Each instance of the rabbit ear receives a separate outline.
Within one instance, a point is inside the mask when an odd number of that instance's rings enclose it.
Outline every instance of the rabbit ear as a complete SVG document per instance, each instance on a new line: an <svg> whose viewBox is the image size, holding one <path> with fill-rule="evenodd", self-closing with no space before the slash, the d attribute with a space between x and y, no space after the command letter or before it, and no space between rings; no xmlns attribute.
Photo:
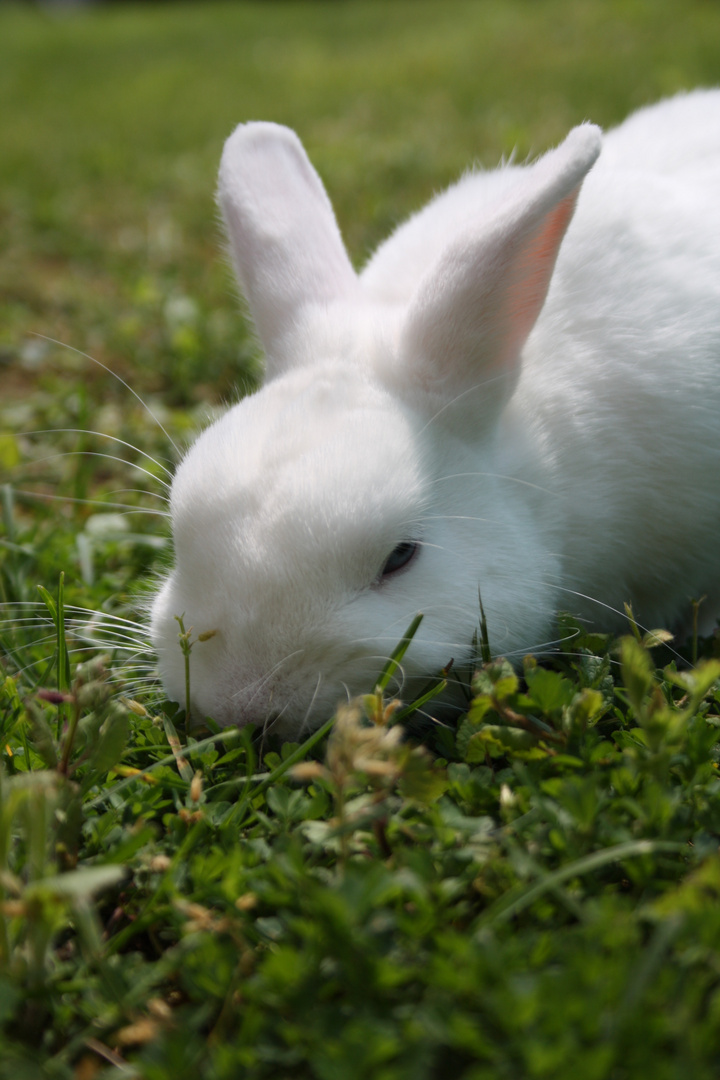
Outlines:
<svg viewBox="0 0 720 1080"><path fill-rule="evenodd" d="M307 303L326 303L351 297L359 284L342 241L330 201L296 134L284 126L260 122L240 125L225 143L219 173L218 197L228 234L235 268L262 343L274 363L283 362L276 354L281 337L288 331L299 309Z"/></svg>
<svg viewBox="0 0 720 1080"><path fill-rule="evenodd" d="M401 337L400 358L404 372L411 370L424 389L446 401L465 398L469 410L478 408L468 391L477 388L483 396L483 405L496 411L512 392L519 369L519 354L540 312L548 290L560 244L572 216L582 180L600 153L601 131L591 124L574 128L563 143L527 169L490 220L475 228L470 220L464 237L451 246L421 283L408 312Z"/></svg>

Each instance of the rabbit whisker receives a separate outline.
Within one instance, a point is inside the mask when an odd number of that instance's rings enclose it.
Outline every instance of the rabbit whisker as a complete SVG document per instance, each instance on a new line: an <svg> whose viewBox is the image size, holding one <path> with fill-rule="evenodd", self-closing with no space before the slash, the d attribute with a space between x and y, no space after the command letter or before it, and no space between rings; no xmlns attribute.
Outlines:
<svg viewBox="0 0 720 1080"><path fill-rule="evenodd" d="M66 349L89 360L104 370L114 378L126 389L132 394L164 435L179 457L181 452L161 422L148 405L134 389L114 371L106 365L89 354L73 346L43 334L34 334L39 338L57 346Z"/></svg>
<svg viewBox="0 0 720 1080"><path fill-rule="evenodd" d="M46 501L54 501L76 505L85 505L122 510L126 512L125 516L132 514L145 514L160 517L170 518L170 513L166 511L144 507L137 507L130 504L118 503L103 500L98 498L94 499L85 499L17 489L13 489L14 494L23 498ZM125 489L129 491L136 491L143 494L149 494L157 498L162 498L157 493L145 492L140 489Z"/></svg>
<svg viewBox="0 0 720 1080"><path fill-rule="evenodd" d="M322 681L322 673L318 673L318 675L313 693L304 715L303 719L300 725L298 733L299 738L302 738L307 728L308 724L314 704L317 698Z"/></svg>
<svg viewBox="0 0 720 1080"><path fill-rule="evenodd" d="M466 472L451 474L446 474L433 480L431 484L440 484L450 480L466 478L481 478L494 479L506 481L528 488L535 490L552 497L557 498L561 497L559 493L518 477L504 474L489 472L478 471L476 472Z"/></svg>
<svg viewBox="0 0 720 1080"><path fill-rule="evenodd" d="M496 375L486 377L460 392L452 398L448 400L433 414L420 431L420 436L432 425L441 418L444 412L455 407L464 398L480 390L486 389L487 387L499 382L501 383L507 381L514 374L508 371L504 371Z"/></svg>
<svg viewBox="0 0 720 1080"><path fill-rule="evenodd" d="M61 459L67 457L93 457L118 462L127 467L131 467L147 476L170 492L170 484L160 479L148 470L137 464L132 462L128 462L114 455L108 454L98 451L74 450L76 451L63 451L37 459L33 463L33 465L43 464Z"/></svg>
<svg viewBox="0 0 720 1080"><path fill-rule="evenodd" d="M301 655L304 650L300 649L288 654L279 661L268 671L264 673L245 687L242 692L245 693L252 691L251 695L246 703L247 707L251 707L257 696L274 676L285 664L296 656ZM235 700L240 697L241 692L239 692L232 698Z"/></svg>
<svg viewBox="0 0 720 1080"><path fill-rule="evenodd" d="M65 434L92 435L108 440L132 450L149 461L160 469L171 479L173 474L171 469L150 454L142 450L131 443L118 437L97 430L80 428L52 428L48 429L39 429L21 432L17 433L18 437L27 437L39 435ZM158 477L158 482L162 483Z"/></svg>

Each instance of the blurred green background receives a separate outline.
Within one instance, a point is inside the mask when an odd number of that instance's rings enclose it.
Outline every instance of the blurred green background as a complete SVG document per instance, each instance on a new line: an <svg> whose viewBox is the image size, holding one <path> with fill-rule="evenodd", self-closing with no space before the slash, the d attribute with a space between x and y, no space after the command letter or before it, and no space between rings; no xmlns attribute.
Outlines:
<svg viewBox="0 0 720 1080"><path fill-rule="evenodd" d="M59 6L0 3L0 421L5 430L25 424L37 393L45 392L44 411L80 378L91 400L115 396L122 407L133 407L128 394L85 359L32 336L43 333L100 360L127 379L137 391L175 407L225 400L257 374L254 346L245 329L224 258L214 202L215 175L223 140L238 122L254 118L273 119L296 128L328 187L353 258L359 263L400 217L475 161L492 167L515 149L520 157L541 152L583 118L609 126L643 103L682 89L717 82L720 69L720 5L710 0L275 0L271 2L136 3Z"/></svg>

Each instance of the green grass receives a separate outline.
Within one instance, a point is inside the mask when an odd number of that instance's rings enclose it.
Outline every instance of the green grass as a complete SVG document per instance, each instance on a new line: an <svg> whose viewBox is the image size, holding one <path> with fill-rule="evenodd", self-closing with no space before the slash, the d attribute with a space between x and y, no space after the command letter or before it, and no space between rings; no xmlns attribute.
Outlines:
<svg viewBox="0 0 720 1080"><path fill-rule="evenodd" d="M224 264L212 192L222 141L240 119L268 118L296 127L327 184L357 262L397 220L470 164L542 151L582 118L609 125L654 97L717 80L720 10L702 0L438 2L406 0L112 5L55 18L31 6L0 6L0 477L3 520L0 551L0 1078L251 1078L547 1080L715 1080L720 1073L719 671L708 640L697 669L633 632L621 643L575 636L551 666L526 666L522 683L503 665L488 664L474 682L474 702L458 729L417 730L429 752L398 741L381 697L342 715L329 738L279 748L247 732L188 736L179 714L154 685L138 609L169 554L164 518L143 511L161 510L163 472L209 411L257 378L259 360ZM164 432L130 391L88 357L120 375L162 421ZM92 611L98 648L77 640Z"/></svg>

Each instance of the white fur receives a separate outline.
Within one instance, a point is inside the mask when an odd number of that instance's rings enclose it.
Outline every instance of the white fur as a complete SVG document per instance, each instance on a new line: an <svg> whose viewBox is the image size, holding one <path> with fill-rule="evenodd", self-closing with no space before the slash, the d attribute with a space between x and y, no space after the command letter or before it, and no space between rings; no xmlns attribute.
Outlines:
<svg viewBox="0 0 720 1080"><path fill-rule="evenodd" d="M271 722L286 736L317 723L347 695L371 689L373 678L418 610L426 616L404 662L405 697L452 658L458 666L471 659L481 590L493 650L516 658L551 644L556 610L565 608L600 629L620 630L625 600L645 625L679 627L689 616L691 599L707 594L705 610L712 623L720 604L720 90L686 94L641 111L603 138L591 124L575 129L561 146L531 165L471 172L396 231L357 277L350 265L325 192L294 133L271 124L241 125L225 144L218 190L236 268L267 355L267 382L202 434L176 471L171 501L177 563L153 602L152 632L167 693L184 701L183 662L173 616L182 614L195 635L216 631L192 650L191 692L194 709L222 723ZM413 540L422 546L407 567L383 578L380 571L396 544Z"/></svg>

